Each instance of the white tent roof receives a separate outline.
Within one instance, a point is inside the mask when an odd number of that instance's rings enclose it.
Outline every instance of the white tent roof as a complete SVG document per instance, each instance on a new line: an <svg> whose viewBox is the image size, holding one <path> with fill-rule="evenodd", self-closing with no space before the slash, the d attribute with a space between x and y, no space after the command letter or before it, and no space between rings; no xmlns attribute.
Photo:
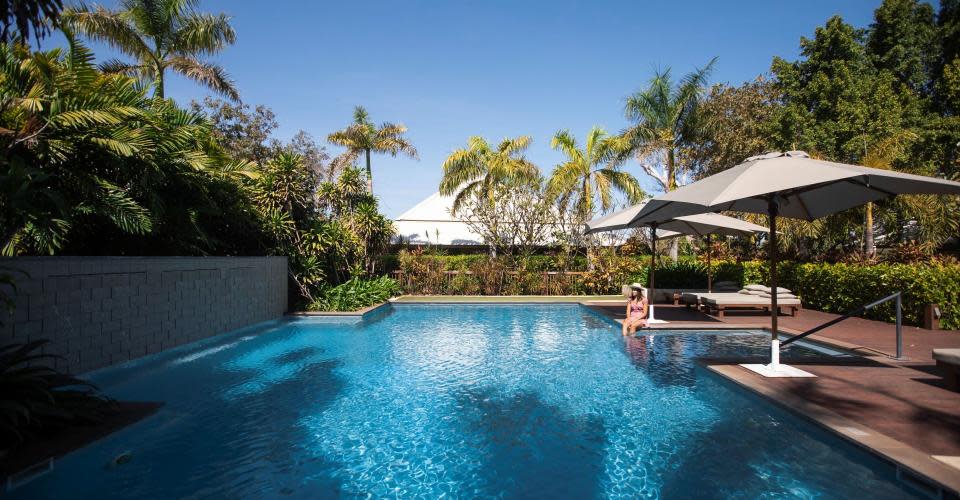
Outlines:
<svg viewBox="0 0 960 500"><path fill-rule="evenodd" d="M481 236L471 231L467 224L451 215L451 210L454 198L450 196L444 196L436 192L402 214L395 221L399 239L413 243L427 243L443 245L479 245L484 243Z"/></svg>
<svg viewBox="0 0 960 500"><path fill-rule="evenodd" d="M393 243L431 244L436 245L484 245L483 237L471 230L469 226L463 220L451 215L454 196L443 196L438 191L431 195L397 217L394 221L397 232ZM608 233L601 236L601 244L607 245L619 241ZM546 245L553 242L547 240Z"/></svg>

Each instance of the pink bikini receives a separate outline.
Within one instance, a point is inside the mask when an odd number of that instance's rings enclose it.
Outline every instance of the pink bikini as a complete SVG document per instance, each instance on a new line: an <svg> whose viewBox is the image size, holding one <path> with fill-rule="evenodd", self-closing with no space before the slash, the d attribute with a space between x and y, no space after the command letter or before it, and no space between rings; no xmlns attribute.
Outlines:
<svg viewBox="0 0 960 500"><path fill-rule="evenodd" d="M630 314L631 318L641 318L643 314L643 303L635 303L631 300L630 307Z"/></svg>

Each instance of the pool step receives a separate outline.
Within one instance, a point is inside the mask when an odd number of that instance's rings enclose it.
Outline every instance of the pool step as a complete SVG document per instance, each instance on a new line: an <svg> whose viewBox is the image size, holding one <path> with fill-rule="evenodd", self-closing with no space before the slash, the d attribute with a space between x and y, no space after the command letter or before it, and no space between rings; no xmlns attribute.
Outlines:
<svg viewBox="0 0 960 500"><path fill-rule="evenodd" d="M52 457L14 473L7 477L5 487L6 492L8 493L50 472L54 469L54 460Z"/></svg>

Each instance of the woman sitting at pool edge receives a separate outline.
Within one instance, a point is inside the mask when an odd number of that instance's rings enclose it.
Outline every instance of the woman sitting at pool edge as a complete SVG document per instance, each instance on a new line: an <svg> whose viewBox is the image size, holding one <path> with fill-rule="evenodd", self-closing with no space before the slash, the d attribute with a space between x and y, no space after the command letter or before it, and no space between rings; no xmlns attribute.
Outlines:
<svg viewBox="0 0 960 500"><path fill-rule="evenodd" d="M638 283L630 284L631 292L626 308L626 317L623 322L623 335L635 334L638 328L647 327L648 304L647 300L644 296L642 286Z"/></svg>

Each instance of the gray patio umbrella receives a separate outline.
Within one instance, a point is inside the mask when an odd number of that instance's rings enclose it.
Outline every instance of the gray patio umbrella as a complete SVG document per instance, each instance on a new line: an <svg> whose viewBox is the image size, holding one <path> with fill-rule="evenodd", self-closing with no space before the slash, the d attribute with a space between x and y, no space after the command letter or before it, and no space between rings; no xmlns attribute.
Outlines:
<svg viewBox="0 0 960 500"><path fill-rule="evenodd" d="M960 194L960 183L942 179L812 159L803 151L791 151L784 153L778 152L752 157L730 169L652 199L634 215L633 224L650 224L699 213L723 211L735 211L768 214L770 221L770 247L771 327L772 333L770 375L779 373L779 348L777 314L777 242L776 223L778 216L812 220L871 202L903 194Z"/></svg>
<svg viewBox="0 0 960 500"><path fill-rule="evenodd" d="M713 213L704 213L680 217L667 221L644 224L651 227L652 250L650 276L651 300L655 287L656 240L686 235L702 237L707 236L708 291L712 291L712 273L710 243L712 234L731 235L743 235L768 231L764 227L735 218ZM639 204L588 222L586 234L644 226L633 222L638 214L648 202L644 201Z"/></svg>

